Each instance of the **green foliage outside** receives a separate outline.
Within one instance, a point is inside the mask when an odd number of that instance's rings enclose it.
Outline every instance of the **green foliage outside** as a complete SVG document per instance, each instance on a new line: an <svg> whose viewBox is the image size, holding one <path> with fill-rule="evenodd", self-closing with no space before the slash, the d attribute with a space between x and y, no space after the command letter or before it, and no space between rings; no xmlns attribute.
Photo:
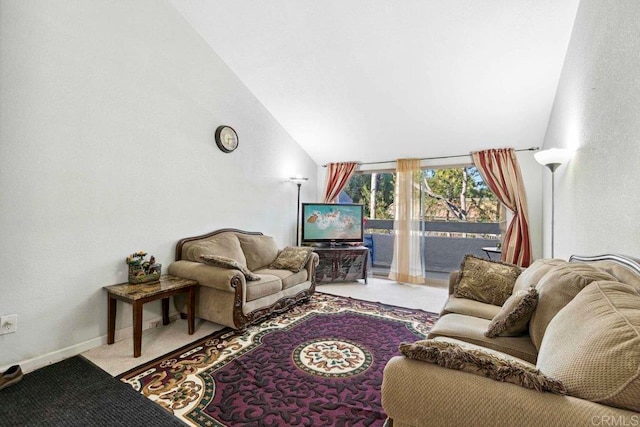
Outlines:
<svg viewBox="0 0 640 427"><path fill-rule="evenodd" d="M492 192L487 187L476 167L421 170L424 213L424 219L430 221L457 221L500 222L500 203ZM377 173L375 177L376 190L374 219L394 219L393 205L395 180L395 173ZM362 203L365 208L365 214L367 218L373 218L370 211L371 189L371 174L358 174L351 178L345 190L355 203Z"/></svg>

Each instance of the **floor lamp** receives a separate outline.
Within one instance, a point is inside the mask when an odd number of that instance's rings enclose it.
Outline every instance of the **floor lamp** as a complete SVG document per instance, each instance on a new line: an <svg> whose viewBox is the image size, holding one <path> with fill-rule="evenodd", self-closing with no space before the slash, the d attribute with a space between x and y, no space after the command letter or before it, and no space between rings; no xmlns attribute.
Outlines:
<svg viewBox="0 0 640 427"><path fill-rule="evenodd" d="M295 245L299 247L299 242L300 218L300 192L302 183L306 182L309 178L301 177L292 177L287 180L290 182L292 182L297 185L297 205L296 228L296 238Z"/></svg>
<svg viewBox="0 0 640 427"><path fill-rule="evenodd" d="M551 258L554 258L554 223L555 185L554 175L557 168L568 161L571 155L570 151L566 149L552 148L535 153L534 156L537 162L549 168L552 174L552 191L551 196L552 200L551 207Z"/></svg>

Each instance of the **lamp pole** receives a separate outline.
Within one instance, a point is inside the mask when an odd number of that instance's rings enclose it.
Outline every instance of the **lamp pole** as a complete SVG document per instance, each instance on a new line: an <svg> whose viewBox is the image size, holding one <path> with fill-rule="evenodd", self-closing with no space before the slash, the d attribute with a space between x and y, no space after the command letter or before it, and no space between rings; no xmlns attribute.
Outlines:
<svg viewBox="0 0 640 427"><path fill-rule="evenodd" d="M555 171L560 165L560 163L549 163L549 164L544 165L548 167L551 172L552 176L552 183L551 196L552 200L551 207L551 258L554 258L554 234L555 236L554 230L555 208Z"/></svg>
<svg viewBox="0 0 640 427"><path fill-rule="evenodd" d="M297 206L296 227L296 246L300 245L299 239L299 235L300 225L299 226L300 218L300 194L302 182L298 182L296 183L297 187Z"/></svg>
<svg viewBox="0 0 640 427"><path fill-rule="evenodd" d="M545 150L535 153L534 156L537 162L547 167L551 171L552 177L552 183L551 196L552 200L551 207L551 257L554 258L554 238L555 234L554 230L555 214L555 172L558 167L569 160L571 156L571 151L564 149L553 148L551 149Z"/></svg>
<svg viewBox="0 0 640 427"><path fill-rule="evenodd" d="M301 187L302 183L309 179L305 177L291 177L286 181L293 182L297 187L297 205L296 228L296 238L295 245L299 247L300 241L299 243L300 219L300 195Z"/></svg>

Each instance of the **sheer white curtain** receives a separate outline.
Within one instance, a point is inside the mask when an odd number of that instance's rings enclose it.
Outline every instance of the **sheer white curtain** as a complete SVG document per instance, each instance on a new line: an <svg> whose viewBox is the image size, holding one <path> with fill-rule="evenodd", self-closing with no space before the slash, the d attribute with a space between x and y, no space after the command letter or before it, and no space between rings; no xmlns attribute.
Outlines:
<svg viewBox="0 0 640 427"><path fill-rule="evenodd" d="M418 284L425 282L423 256L422 238L421 203L422 199L420 165L419 159L398 159L397 164L397 169L394 200L395 210L394 233L394 247L393 258L390 270L389 278L400 282Z"/></svg>

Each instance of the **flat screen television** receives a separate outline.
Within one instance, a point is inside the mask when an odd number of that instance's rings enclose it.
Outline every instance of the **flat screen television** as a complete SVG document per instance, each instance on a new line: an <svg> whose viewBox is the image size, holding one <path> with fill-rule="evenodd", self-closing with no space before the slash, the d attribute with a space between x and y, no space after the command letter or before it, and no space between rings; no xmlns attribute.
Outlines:
<svg viewBox="0 0 640 427"><path fill-rule="evenodd" d="M311 243L330 244L350 243L363 241L364 233L363 225L364 215L363 204L338 204L316 203L302 203L302 243L311 244Z"/></svg>

